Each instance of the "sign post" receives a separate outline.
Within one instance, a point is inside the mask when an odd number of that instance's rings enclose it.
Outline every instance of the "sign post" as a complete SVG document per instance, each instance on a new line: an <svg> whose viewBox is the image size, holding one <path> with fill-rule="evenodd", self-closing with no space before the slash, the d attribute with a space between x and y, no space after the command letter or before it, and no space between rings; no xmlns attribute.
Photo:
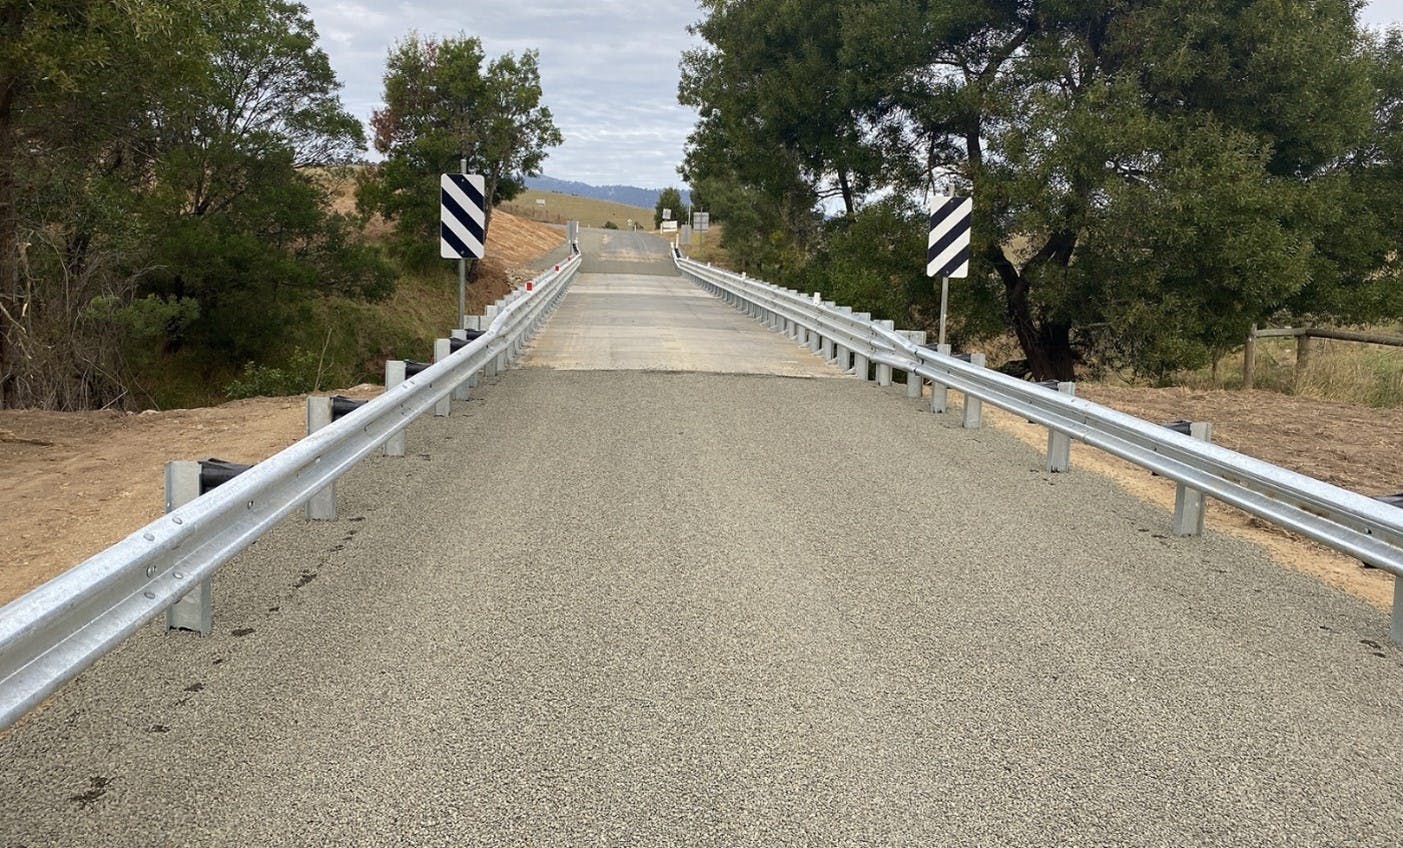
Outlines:
<svg viewBox="0 0 1403 848"><path fill-rule="evenodd" d="M441 204L440 252L442 258L459 259L459 322L466 313L466 258L482 259L485 252L485 181L483 175L441 174L440 188ZM460 162L460 169L465 170L467 161L464 157Z"/></svg>
<svg viewBox="0 0 1403 848"><path fill-rule="evenodd" d="M946 344L946 331L949 281L951 277L964 278L968 276L972 206L972 198L938 195L932 197L927 257L927 277L940 276L942 281L938 345Z"/></svg>

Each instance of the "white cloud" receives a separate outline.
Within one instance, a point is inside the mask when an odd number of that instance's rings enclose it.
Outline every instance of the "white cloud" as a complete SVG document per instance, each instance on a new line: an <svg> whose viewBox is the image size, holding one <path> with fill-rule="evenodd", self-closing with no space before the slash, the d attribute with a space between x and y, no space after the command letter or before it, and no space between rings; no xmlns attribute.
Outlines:
<svg viewBox="0 0 1403 848"><path fill-rule="evenodd" d="M380 103L385 58L392 44L412 30L431 36L471 35L480 37L489 56L539 49L544 98L565 138L565 145L553 150L545 168L552 176L596 183L619 183L656 187L681 184L676 170L696 115L676 102L680 53L697 43L685 30L702 16L693 0L477 0L470 3L423 0L377 4L355 0L305 0L336 72L344 84L343 99L350 112L365 120Z"/></svg>

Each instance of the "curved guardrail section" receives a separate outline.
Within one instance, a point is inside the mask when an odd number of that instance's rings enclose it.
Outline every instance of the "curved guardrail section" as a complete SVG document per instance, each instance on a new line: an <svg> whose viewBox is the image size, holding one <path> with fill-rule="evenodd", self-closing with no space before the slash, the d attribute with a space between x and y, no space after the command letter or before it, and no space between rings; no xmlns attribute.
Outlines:
<svg viewBox="0 0 1403 848"><path fill-rule="evenodd" d="M1169 429L1101 405L993 371L912 342L900 334L832 302L698 263L674 252L678 269L710 292L747 309L765 322L786 322L870 360L956 390L1130 462L1391 573L1395 576L1395 599L1392 622L1393 640L1403 643L1403 510L1363 495Z"/></svg>
<svg viewBox="0 0 1403 848"><path fill-rule="evenodd" d="M482 335L447 358L388 390L355 411L261 462L220 487L176 509L0 609L0 728L8 726L172 604L239 552L376 449L497 357L510 358L547 318L579 269L580 255L533 280L532 291L518 291Z"/></svg>

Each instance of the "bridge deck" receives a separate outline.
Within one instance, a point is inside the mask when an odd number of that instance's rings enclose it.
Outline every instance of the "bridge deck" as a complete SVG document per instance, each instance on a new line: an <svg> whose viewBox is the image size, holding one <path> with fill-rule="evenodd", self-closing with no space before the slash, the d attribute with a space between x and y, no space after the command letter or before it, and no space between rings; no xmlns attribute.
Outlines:
<svg viewBox="0 0 1403 848"><path fill-rule="evenodd" d="M705 373L569 372L537 367L511 371L452 416L414 425L407 459L365 461L341 485L342 521L322 526L289 521L222 572L215 586L217 635L204 641L145 631L0 740L0 845L182 844L645 845L1396 844L1402 829L1403 667L1377 611L1270 563L1257 548L1226 538L1166 539L1167 517L1090 474L1043 475L1036 455L995 431L966 431L901 396L850 380L801 380Z"/></svg>

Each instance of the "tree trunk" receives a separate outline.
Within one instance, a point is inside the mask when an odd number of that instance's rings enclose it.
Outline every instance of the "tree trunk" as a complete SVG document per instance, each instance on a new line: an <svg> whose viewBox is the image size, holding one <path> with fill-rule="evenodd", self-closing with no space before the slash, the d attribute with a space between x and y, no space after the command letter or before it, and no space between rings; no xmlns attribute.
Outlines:
<svg viewBox="0 0 1403 848"><path fill-rule="evenodd" d="M20 266L19 224L17 207L18 189L15 168L14 98L17 82L14 78L0 79L0 409L17 405L17 372L19 365L15 347L15 337L20 310L19 298Z"/></svg>
<svg viewBox="0 0 1403 848"><path fill-rule="evenodd" d="M1068 381L1075 380L1075 355L1070 342L1070 326L1063 322L1037 321L1033 316L1029 298L1030 280L1007 259L1001 248L993 247L989 257L1004 283L1006 318L1017 339L1034 379Z"/></svg>
<svg viewBox="0 0 1403 848"><path fill-rule="evenodd" d="M852 217L855 211L855 201L849 178L848 173L846 168L838 168L838 174L839 184L844 205L845 212L848 217Z"/></svg>

